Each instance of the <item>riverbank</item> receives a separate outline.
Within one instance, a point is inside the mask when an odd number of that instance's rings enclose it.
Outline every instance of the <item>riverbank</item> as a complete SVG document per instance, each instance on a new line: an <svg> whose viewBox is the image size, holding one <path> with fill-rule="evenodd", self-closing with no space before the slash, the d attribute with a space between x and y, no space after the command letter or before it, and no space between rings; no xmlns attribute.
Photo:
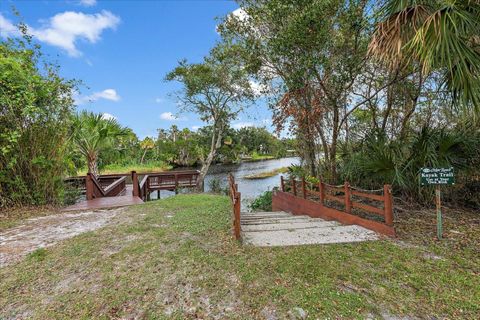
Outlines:
<svg viewBox="0 0 480 320"><path fill-rule="evenodd" d="M156 172L161 172L168 171L174 169L181 170L186 168L190 169L193 167L175 167L170 164L162 162L153 162L155 163L133 164L122 165L116 164L111 164L104 167L100 171L101 174L105 174L128 173L132 171L137 171L137 173ZM285 159L290 157L279 158L274 156L268 155L255 155L248 158L242 158L239 162L233 164L237 164L252 162L259 162L263 161ZM87 172L87 168L83 168L78 170L76 176L84 176ZM214 163L214 165L230 165L233 163Z"/></svg>
<svg viewBox="0 0 480 320"><path fill-rule="evenodd" d="M19 263L0 269L0 318L164 318L243 319L288 318L290 313L307 313L309 318L438 318L473 319L480 311L478 302L480 295L478 240L478 225L473 215L463 214L463 225L454 225L450 210L444 213L449 232L443 242L435 241L429 234L414 242L407 236L409 227L400 225L400 239L348 244L322 245L275 248L259 248L239 245L231 236L230 225L231 208L227 197L204 194L192 195L182 195L125 209L118 221L103 228L82 234L51 247L35 251Z"/></svg>
<svg viewBox="0 0 480 320"><path fill-rule="evenodd" d="M115 164L109 165L105 167L100 170L100 174L106 175L109 174L122 174L129 173L132 171L137 171L137 173L151 173L168 171L173 169L173 166L162 162L158 162L154 163L136 164L121 165ZM85 176L87 172L87 168L77 171L77 176Z"/></svg>
<svg viewBox="0 0 480 320"><path fill-rule="evenodd" d="M242 177L245 179L255 180L256 179L263 179L275 176L279 174L288 172L288 167L281 167L283 168L273 169L275 170L266 171L254 174L249 175Z"/></svg>

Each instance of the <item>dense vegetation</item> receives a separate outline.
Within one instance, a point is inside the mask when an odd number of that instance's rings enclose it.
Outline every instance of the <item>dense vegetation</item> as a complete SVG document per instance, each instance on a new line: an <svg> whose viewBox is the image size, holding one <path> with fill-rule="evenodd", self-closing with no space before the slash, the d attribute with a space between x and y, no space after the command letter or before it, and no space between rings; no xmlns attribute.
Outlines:
<svg viewBox="0 0 480 320"><path fill-rule="evenodd" d="M68 156L69 146L67 142L69 134L70 120L73 109L72 89L76 86L73 81L62 79L58 74L57 66L43 62L40 51L32 45L28 36L20 40L10 40L0 42L0 207L22 204L24 205L57 204L61 202L63 197L63 175L68 169Z"/></svg>
<svg viewBox="0 0 480 320"><path fill-rule="evenodd" d="M420 189L418 175L420 168L430 166L453 166L457 173L457 185L449 190L448 197L464 204L478 205L480 146L479 98L480 94L480 48L477 35L480 31L480 5L478 1L383 1L379 3L366 1L270 0L256 1L238 1L242 9L226 17L219 28L224 42L233 46L250 72L264 87L274 113L274 121L279 129L287 128L297 137L304 162L304 175L318 177L335 184L348 180L353 184L365 188L377 188L386 183L393 184L395 192L421 202L433 194L430 189Z"/></svg>
<svg viewBox="0 0 480 320"><path fill-rule="evenodd" d="M97 115L74 114L72 96L76 83L60 78L56 65L44 64L38 48L32 45L28 36L21 40L1 41L0 124L1 153L0 157L1 205L59 203L62 198L62 177L74 171L130 168L137 165L159 170L173 166L201 165L203 177L213 161L232 162L244 157L283 156L288 149L297 149L303 161L303 167L298 174L322 179L335 184L348 180L354 185L365 188L377 188L386 183L393 184L396 194L421 202L427 201L432 194L428 188L420 188L418 181L419 168L427 166L454 166L457 177L457 186L448 189L447 197L463 205L478 206L480 166L480 48L478 37L480 30L480 5L478 1L410 1L392 0L377 2L362 1L278 0L239 0L240 9L224 17L217 28L222 38L200 63L181 62L166 76L166 80L179 82L181 90L176 93L181 111L196 112L206 126L195 132L173 126L168 130L159 130L158 136L139 141L134 132ZM297 142L279 140L262 128L231 129L231 122L245 108L261 97L267 100L273 112L274 123L279 131L287 129Z"/></svg>

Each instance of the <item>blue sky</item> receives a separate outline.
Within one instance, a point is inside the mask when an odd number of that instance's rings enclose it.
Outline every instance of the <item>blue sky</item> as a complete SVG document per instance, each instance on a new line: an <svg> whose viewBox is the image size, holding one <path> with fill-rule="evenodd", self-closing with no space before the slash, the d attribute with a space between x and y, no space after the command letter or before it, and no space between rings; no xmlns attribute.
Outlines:
<svg viewBox="0 0 480 320"><path fill-rule="evenodd" d="M175 99L169 95L179 88L179 84L167 83L163 80L166 74L175 67L178 61L184 58L192 62L200 62L220 37L215 30L217 18L233 12L239 6L233 1L151 1L51 0L0 0L0 37L16 35L12 25L19 22L10 9L12 5L18 10L49 60L57 62L61 67L62 77L79 79L84 83L77 98L79 108L114 116L121 124L131 127L141 139L148 135L156 136L156 128L167 128L174 124L180 127L196 128L203 125L194 114L182 114L175 118L178 113ZM259 103L250 108L233 123L234 128L249 125L263 126L272 116L264 104Z"/></svg>

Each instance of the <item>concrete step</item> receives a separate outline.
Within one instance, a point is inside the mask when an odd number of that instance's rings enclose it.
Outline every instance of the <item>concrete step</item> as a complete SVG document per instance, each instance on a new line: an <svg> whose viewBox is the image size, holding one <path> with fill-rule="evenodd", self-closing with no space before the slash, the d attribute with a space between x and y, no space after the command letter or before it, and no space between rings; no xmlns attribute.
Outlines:
<svg viewBox="0 0 480 320"><path fill-rule="evenodd" d="M280 223L287 222L285 223L294 222L307 222L311 221L312 218L311 218L307 216L294 216L290 217L270 218L245 219L241 219L241 224L255 224L276 223Z"/></svg>
<svg viewBox="0 0 480 320"><path fill-rule="evenodd" d="M293 214L281 211L280 211L276 212L241 212L241 217L265 217L284 216L293 216L291 215Z"/></svg>
<svg viewBox="0 0 480 320"><path fill-rule="evenodd" d="M256 224L248 224L242 225L242 231L260 232L264 231L287 230L299 229L322 228L330 228L335 227L341 225L335 221L325 221L320 219L316 219L320 221L311 221L305 222L301 221L289 222L276 223Z"/></svg>
<svg viewBox="0 0 480 320"><path fill-rule="evenodd" d="M376 240L380 237L373 231L354 225L345 226L341 225L328 228L324 227L320 227L286 230L284 229L259 232L255 231L242 231L242 238L244 243L256 246L284 246L301 245L318 244L343 243Z"/></svg>

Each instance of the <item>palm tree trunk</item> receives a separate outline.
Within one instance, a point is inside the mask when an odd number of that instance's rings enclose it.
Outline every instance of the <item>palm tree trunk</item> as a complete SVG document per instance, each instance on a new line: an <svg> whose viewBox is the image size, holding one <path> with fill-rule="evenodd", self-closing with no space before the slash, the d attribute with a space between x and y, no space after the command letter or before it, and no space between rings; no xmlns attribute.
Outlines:
<svg viewBox="0 0 480 320"><path fill-rule="evenodd" d="M96 178L100 177L99 176L98 168L97 163L97 158L95 154L90 154L87 158L88 172L92 174Z"/></svg>

